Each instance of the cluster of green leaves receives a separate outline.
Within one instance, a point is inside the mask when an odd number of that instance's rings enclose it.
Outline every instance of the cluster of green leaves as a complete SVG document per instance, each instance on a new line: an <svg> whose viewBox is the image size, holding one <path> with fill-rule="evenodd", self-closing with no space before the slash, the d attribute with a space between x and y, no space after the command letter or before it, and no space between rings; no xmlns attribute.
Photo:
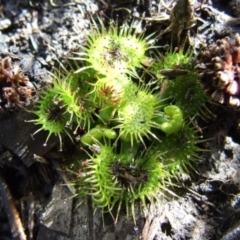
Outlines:
<svg viewBox="0 0 240 240"><path fill-rule="evenodd" d="M199 149L196 145L199 140L196 132L191 124L191 119L204 112L206 100L205 94L200 85L197 76L191 67L192 55L179 51L170 51L165 55L150 59L148 55L149 50L157 52L157 47L153 46L152 36L145 37L144 33L138 34L134 29L134 25L125 24L119 28L112 21L107 29L98 17L97 20L92 19L92 31L86 38L86 44L75 54L71 72L65 69L63 73L53 74L53 84L43 92L35 111L36 118L32 121L41 126L38 131L45 130L49 132L46 142L52 134L58 134L62 148L62 135L67 134L71 139L73 134L78 134L78 129L84 129L85 133L81 135L80 141L82 146L88 153L88 158L81 170L75 169L76 173L82 170L83 174L73 182L77 187L77 195L84 193L92 196L95 207L112 212L113 207L118 206L117 216L113 216L116 221L122 202L127 208L131 206L134 219L134 202L140 199L145 206L146 200L158 199L159 194L164 194L172 184L172 178L177 178L179 173L188 171L192 164L198 157L197 153Z"/></svg>

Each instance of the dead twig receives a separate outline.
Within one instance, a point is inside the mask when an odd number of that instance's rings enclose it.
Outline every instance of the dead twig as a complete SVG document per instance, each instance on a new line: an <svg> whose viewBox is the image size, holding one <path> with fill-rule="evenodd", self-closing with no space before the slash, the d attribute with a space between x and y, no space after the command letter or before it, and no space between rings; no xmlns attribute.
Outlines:
<svg viewBox="0 0 240 240"><path fill-rule="evenodd" d="M141 240L147 240L154 239L154 237L156 236L158 229L159 231L160 225L162 212L160 209L160 212L156 212L156 208L155 210L154 206L149 206L146 218L145 224L143 228L141 236Z"/></svg>
<svg viewBox="0 0 240 240"><path fill-rule="evenodd" d="M19 214L15 206L9 189L2 176L0 174L0 193L4 208L6 214L11 227L11 231L14 238L18 238L20 240L27 240L26 234L25 234L24 230L23 225L19 216Z"/></svg>
<svg viewBox="0 0 240 240"><path fill-rule="evenodd" d="M177 35L178 41L180 41L180 35L182 34L183 30L191 28L195 24L196 20L194 16L194 0L178 0L175 5L172 9L170 13L170 24L164 31L160 32L156 38L159 39L165 34L174 31ZM161 3L163 3L162 0Z"/></svg>

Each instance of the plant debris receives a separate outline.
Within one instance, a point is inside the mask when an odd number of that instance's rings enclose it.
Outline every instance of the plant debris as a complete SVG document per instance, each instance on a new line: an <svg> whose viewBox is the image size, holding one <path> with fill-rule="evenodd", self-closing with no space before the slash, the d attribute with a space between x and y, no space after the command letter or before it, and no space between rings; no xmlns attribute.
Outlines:
<svg viewBox="0 0 240 240"><path fill-rule="evenodd" d="M0 105L2 109L11 109L22 108L25 106L29 105L30 101L35 93L35 89L34 85L30 82L28 77L25 75L23 71L17 63L13 64L11 59L10 57L6 57L4 58L0 58L0 87L1 91L0 98Z"/></svg>

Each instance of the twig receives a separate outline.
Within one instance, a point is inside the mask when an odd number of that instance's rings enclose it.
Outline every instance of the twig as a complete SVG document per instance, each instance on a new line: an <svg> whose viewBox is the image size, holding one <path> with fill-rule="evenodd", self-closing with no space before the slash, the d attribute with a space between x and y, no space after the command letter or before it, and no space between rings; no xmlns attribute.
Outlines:
<svg viewBox="0 0 240 240"><path fill-rule="evenodd" d="M0 174L0 193L6 214L11 227L11 230L13 237L17 238L17 236L19 240L27 240L22 223L17 210L15 206L9 189L2 176Z"/></svg>
<svg viewBox="0 0 240 240"><path fill-rule="evenodd" d="M28 197L28 222L29 236L29 240L33 240L33 236L34 222L34 200L33 195L31 192Z"/></svg>
<svg viewBox="0 0 240 240"><path fill-rule="evenodd" d="M156 207L152 206L149 206L148 212L146 218L145 224L143 229L142 232L141 236L141 240L147 240L154 239L154 238L159 230L160 226L161 218L165 217L164 216L163 212L162 214L162 209L160 209L160 211L154 208Z"/></svg>

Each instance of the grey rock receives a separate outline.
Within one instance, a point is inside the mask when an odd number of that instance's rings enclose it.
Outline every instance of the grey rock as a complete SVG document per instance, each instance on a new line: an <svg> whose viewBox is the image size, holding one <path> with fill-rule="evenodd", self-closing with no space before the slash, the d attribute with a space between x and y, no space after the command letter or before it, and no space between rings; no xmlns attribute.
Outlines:
<svg viewBox="0 0 240 240"><path fill-rule="evenodd" d="M54 186L51 198L47 205L46 204L45 210L42 214L40 218L43 225L48 228L55 231L60 232L66 235L70 235L70 231L72 212L72 195L66 186L59 182Z"/></svg>

